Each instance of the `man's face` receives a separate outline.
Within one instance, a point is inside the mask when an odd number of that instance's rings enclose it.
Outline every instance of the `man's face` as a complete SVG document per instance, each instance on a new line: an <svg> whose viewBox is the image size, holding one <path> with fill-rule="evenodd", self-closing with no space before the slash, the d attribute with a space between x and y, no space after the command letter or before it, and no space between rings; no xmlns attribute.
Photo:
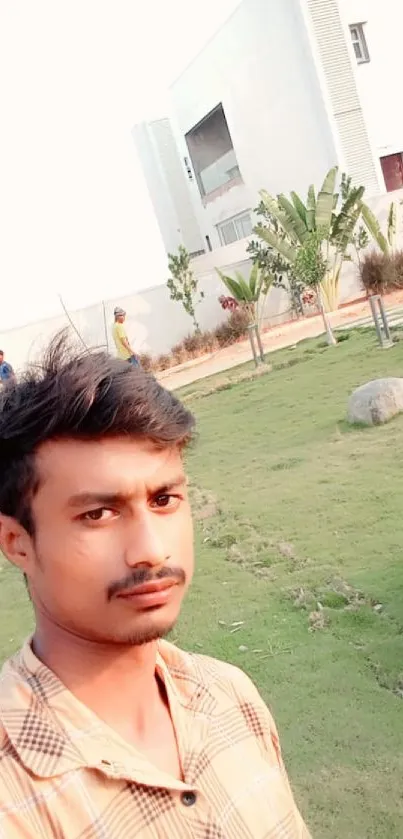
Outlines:
<svg viewBox="0 0 403 839"><path fill-rule="evenodd" d="M106 643L144 643L166 634L176 622L184 594L191 580L193 571L193 528L181 455L177 449L160 451L152 443L116 438L90 442L73 440L48 442L39 449L36 460L40 484L32 503L35 536L31 541L32 551L26 566L31 596L37 613L44 613L50 621L85 639Z"/></svg>
<svg viewBox="0 0 403 839"><path fill-rule="evenodd" d="M0 351L0 364L2 364L4 360L4 353L1 353Z"/></svg>
<svg viewBox="0 0 403 839"><path fill-rule="evenodd" d="M124 323L125 319L125 315L119 315L117 318L118 322L120 323Z"/></svg>

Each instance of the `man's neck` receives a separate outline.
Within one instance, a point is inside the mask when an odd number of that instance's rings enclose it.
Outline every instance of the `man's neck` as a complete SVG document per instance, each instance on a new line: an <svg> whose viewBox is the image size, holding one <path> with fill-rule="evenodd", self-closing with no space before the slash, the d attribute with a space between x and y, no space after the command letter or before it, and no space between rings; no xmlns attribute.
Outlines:
<svg viewBox="0 0 403 839"><path fill-rule="evenodd" d="M143 737L155 714L157 714L162 702L161 688L156 677L156 641L142 646L124 645L104 645L85 640L57 628L53 626L51 634L38 628L33 639L33 651L37 656L63 683L73 695L109 725L124 736L134 740Z"/></svg>

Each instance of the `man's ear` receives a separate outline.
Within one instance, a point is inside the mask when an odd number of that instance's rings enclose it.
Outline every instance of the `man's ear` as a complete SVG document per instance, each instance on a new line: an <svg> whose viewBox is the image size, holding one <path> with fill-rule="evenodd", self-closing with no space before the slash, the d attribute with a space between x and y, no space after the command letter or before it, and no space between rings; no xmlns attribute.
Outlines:
<svg viewBox="0 0 403 839"><path fill-rule="evenodd" d="M24 573L28 573L33 557L32 539L24 528L15 518L0 514L0 549L9 561Z"/></svg>

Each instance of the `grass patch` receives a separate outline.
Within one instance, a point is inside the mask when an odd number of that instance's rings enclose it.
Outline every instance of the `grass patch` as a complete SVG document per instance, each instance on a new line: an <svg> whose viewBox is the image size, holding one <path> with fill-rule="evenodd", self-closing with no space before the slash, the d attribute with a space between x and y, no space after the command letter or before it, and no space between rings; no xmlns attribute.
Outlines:
<svg viewBox="0 0 403 839"><path fill-rule="evenodd" d="M403 375L403 347L401 342L386 352L378 348L373 330L363 333L357 330L335 348L319 347L319 341L304 342L302 346L270 354L271 374L195 402L200 434L199 446L190 454L189 468L193 479L214 494L220 504L220 516L198 523L198 567L194 587L187 602L177 635L182 645L233 661L251 674L274 712L280 728L285 756L297 797L315 837L350 839L388 839L403 836L403 803L401 781L403 766L403 564L400 557L403 540L402 495L403 417L382 428L352 428L344 421L349 392L368 380L387 375ZM214 389L214 378L196 385ZM230 625L244 621L234 632Z"/></svg>

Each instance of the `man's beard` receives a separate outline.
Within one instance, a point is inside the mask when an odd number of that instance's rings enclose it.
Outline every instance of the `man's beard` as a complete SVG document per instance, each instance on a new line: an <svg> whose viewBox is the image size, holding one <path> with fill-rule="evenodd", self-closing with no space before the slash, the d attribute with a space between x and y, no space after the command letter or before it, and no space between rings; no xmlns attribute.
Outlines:
<svg viewBox="0 0 403 839"><path fill-rule="evenodd" d="M140 626L136 628L132 628L130 632L119 634L117 633L112 636L102 639L104 643L113 644L117 646L142 646L159 640L164 638L172 632L177 620L164 624L159 625Z"/></svg>

